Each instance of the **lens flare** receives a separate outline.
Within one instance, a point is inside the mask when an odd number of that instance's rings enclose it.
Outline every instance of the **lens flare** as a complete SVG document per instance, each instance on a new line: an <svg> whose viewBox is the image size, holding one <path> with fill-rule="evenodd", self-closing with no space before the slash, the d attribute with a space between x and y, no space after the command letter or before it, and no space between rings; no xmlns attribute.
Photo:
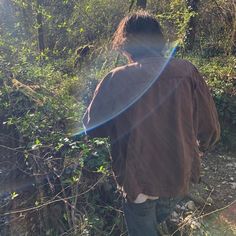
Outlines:
<svg viewBox="0 0 236 236"><path fill-rule="evenodd" d="M151 87L160 77L163 71L166 67L171 59L176 53L177 43L174 43L164 49L164 56L156 55L156 58L152 60L156 60L157 60L156 67L151 71L145 71L146 75L151 78L144 78L140 81L134 79L134 81L128 81L127 79L127 83L122 89L122 91L117 91L116 94L110 94L109 97L104 97L102 106L101 111L97 114L96 119L92 121L90 126L85 128L86 127L78 127L77 132L74 133L73 136L79 137L87 132L96 128L106 123L115 118L124 112L140 99ZM115 104L111 102L116 100ZM109 95L109 90L108 93ZM127 95L128 92L128 97Z"/></svg>

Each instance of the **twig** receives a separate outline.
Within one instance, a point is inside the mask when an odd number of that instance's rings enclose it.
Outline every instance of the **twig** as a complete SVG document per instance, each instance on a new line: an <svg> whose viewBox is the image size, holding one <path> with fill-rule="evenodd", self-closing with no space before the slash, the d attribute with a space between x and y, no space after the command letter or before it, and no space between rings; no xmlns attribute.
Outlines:
<svg viewBox="0 0 236 236"><path fill-rule="evenodd" d="M205 217L221 211L229 207L235 203L236 203L236 200L234 200L234 201L224 207L217 209L208 213L207 213L193 219L196 220L201 219ZM173 235L189 223L192 219L190 218L188 219L187 219L185 223L176 229L171 235L171 236L175 236Z"/></svg>
<svg viewBox="0 0 236 236"><path fill-rule="evenodd" d="M135 1L133 0L131 0L131 4L130 4L128 12L130 13L131 10Z"/></svg>
<svg viewBox="0 0 236 236"><path fill-rule="evenodd" d="M81 193L76 196L72 196L62 199L51 200L45 203L38 206L33 207L25 209L14 211L9 212L2 214L0 214L0 216L5 216L9 215L14 214L22 213L34 210L38 210L41 209L41 208L57 202L65 201L66 200L73 199L74 197L78 197L83 195L87 193L93 189L104 177L103 175L98 181L87 190Z"/></svg>
<svg viewBox="0 0 236 236"><path fill-rule="evenodd" d="M231 206L235 203L236 203L236 200L234 200L234 201L227 205L221 208L219 208L215 210L208 213L204 214L203 215L196 218L197 219L199 219L207 216L221 211Z"/></svg>
<svg viewBox="0 0 236 236"><path fill-rule="evenodd" d="M222 10L222 7L220 7L216 0L213 0L213 1L217 7L220 13L226 22L228 23L228 20Z"/></svg>
<svg viewBox="0 0 236 236"><path fill-rule="evenodd" d="M201 215L205 208L206 207L208 198L210 197L214 190L214 189L213 187L207 198L205 202L203 207L202 208L200 213L199 214Z"/></svg>

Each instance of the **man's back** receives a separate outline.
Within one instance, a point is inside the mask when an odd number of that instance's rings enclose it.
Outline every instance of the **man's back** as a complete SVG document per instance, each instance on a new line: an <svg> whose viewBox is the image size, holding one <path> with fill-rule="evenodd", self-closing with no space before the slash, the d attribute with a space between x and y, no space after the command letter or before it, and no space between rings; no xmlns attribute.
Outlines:
<svg viewBox="0 0 236 236"><path fill-rule="evenodd" d="M204 81L192 64L186 61L175 59L170 60L166 65L164 57L150 57L114 70L100 83L95 97L88 111L90 115L87 127L95 122L99 116L101 121L105 116L107 122L93 130L91 134L95 136L110 136L112 145L112 166L118 183L127 194L130 200L135 200L139 193L154 196L168 197L186 194L190 179L198 181L200 166L198 140L200 140L200 148L204 149L215 143L219 135L219 128L215 106Z"/></svg>

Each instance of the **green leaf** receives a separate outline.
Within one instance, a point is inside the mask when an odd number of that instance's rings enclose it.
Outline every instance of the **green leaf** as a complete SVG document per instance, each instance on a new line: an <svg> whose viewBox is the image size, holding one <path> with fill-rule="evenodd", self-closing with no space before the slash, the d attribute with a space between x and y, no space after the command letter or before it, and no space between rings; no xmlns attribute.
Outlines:
<svg viewBox="0 0 236 236"><path fill-rule="evenodd" d="M82 33L84 32L84 28L80 28L79 32Z"/></svg>
<svg viewBox="0 0 236 236"><path fill-rule="evenodd" d="M11 198L12 200L16 198L18 195L19 197L19 194L15 192L12 192L11 194Z"/></svg>

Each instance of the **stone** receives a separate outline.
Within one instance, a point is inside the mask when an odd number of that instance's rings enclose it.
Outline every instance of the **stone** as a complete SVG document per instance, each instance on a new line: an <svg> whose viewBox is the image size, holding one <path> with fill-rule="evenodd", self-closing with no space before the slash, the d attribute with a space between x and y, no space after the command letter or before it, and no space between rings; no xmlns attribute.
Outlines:
<svg viewBox="0 0 236 236"><path fill-rule="evenodd" d="M235 190L236 188L236 182L232 182L234 183L231 183L231 189Z"/></svg>
<svg viewBox="0 0 236 236"><path fill-rule="evenodd" d="M207 198L207 203L208 205L212 205L214 201L212 201L214 200L210 197Z"/></svg>
<svg viewBox="0 0 236 236"><path fill-rule="evenodd" d="M189 210L194 211L196 208L195 203L192 201L188 201L185 205Z"/></svg>
<svg viewBox="0 0 236 236"><path fill-rule="evenodd" d="M175 210L173 213L172 211L171 217L174 218L178 218L179 216L177 212Z"/></svg>
<svg viewBox="0 0 236 236"><path fill-rule="evenodd" d="M200 228L201 227L201 223L195 220L191 222L191 228L195 230Z"/></svg>
<svg viewBox="0 0 236 236"><path fill-rule="evenodd" d="M234 164L233 163L230 163L226 164L226 167L234 167Z"/></svg>

